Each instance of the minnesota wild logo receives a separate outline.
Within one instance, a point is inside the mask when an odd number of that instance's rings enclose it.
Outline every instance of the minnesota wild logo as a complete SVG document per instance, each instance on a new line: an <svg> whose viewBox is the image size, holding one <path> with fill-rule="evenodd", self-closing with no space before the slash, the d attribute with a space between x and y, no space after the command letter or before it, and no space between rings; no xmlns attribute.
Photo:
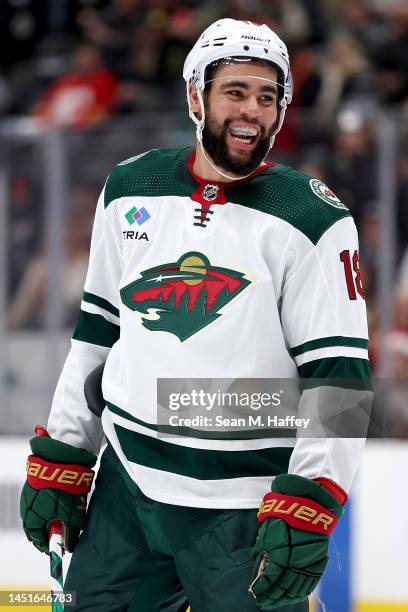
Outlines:
<svg viewBox="0 0 408 612"><path fill-rule="evenodd" d="M126 306L145 315L142 319L143 326L152 331L163 331L175 334L182 342L220 317L219 311L239 294L250 283L241 272L211 265L207 257L200 252L188 252L180 257L177 262L168 263L143 271L140 278L121 289L121 299Z"/></svg>
<svg viewBox="0 0 408 612"><path fill-rule="evenodd" d="M312 177L309 182L310 187L315 195L327 203L336 208L343 209L348 209L333 192L321 181Z"/></svg>

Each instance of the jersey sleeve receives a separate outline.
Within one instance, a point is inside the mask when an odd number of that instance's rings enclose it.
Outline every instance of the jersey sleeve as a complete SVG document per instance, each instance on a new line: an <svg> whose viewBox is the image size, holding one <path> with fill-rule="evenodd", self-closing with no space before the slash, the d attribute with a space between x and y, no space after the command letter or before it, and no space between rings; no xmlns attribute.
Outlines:
<svg viewBox="0 0 408 612"><path fill-rule="evenodd" d="M48 422L48 431L52 437L95 453L99 450L103 434L100 419L89 410L85 399L84 386L88 374L98 365L105 361L111 348L120 336L120 325L118 297L118 289L121 272L121 254L119 237L108 215L108 210L104 205L104 189L97 203L91 242L89 265L77 324L71 342L71 347L58 382L54 396Z"/></svg>
<svg viewBox="0 0 408 612"><path fill-rule="evenodd" d="M281 302L281 320L288 348L297 366L303 390L299 406L299 417L309 418L316 424L336 418L337 427L342 421L347 427L339 427L330 433L322 426L320 434L315 438L305 432L299 435L289 465L289 472L310 478L323 476L331 479L348 491L353 480L364 445L366 420L361 420L358 413L365 410L371 397L370 369L368 359L368 335L365 303L358 264L358 240L356 228L351 217L347 216L335 221L314 244L304 236L299 237L286 273ZM353 431L353 421L357 425Z"/></svg>

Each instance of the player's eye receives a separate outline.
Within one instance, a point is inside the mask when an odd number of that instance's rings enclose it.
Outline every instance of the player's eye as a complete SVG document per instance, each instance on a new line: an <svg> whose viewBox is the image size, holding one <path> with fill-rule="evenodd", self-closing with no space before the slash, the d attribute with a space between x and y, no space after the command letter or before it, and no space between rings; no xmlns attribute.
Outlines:
<svg viewBox="0 0 408 612"><path fill-rule="evenodd" d="M271 95L262 95L260 99L263 104L267 105L272 104L275 100L275 96Z"/></svg>
<svg viewBox="0 0 408 612"><path fill-rule="evenodd" d="M242 92L239 90L227 90L227 94L231 95L233 97L240 97L242 96Z"/></svg>

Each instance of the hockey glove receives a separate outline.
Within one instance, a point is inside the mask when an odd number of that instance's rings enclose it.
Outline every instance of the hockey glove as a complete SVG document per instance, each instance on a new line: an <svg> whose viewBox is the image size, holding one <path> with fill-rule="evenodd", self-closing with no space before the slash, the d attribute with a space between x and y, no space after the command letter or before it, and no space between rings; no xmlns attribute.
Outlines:
<svg viewBox="0 0 408 612"><path fill-rule="evenodd" d="M20 513L27 538L41 551L49 554L48 543L48 524L55 519L59 519L64 523L65 529L64 537L66 550L72 551L77 543L80 531L84 526L86 515L86 499L91 486L94 474L92 468L95 464L98 457L86 451L57 440L50 438L46 430L41 427L36 427L36 436L30 440L31 449L33 454L28 457L27 466L27 480L22 490L20 502Z"/></svg>
<svg viewBox="0 0 408 612"><path fill-rule="evenodd" d="M305 600L315 588L327 565L329 537L343 513L343 505L347 499L346 493L330 480L322 478L315 481L295 475L285 474L275 477L272 486L272 492L265 495L258 514L258 520L261 525L253 552L255 563L251 586L249 590L255 597L257 606L263 610L270 610Z"/></svg>

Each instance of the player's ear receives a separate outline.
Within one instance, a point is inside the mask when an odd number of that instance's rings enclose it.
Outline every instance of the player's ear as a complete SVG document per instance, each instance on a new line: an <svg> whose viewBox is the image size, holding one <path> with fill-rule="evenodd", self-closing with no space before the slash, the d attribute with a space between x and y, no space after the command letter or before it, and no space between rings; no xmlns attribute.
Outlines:
<svg viewBox="0 0 408 612"><path fill-rule="evenodd" d="M190 100L190 104L192 112L196 114L200 120L201 108L197 92L197 88L194 85L190 84L188 89L188 93Z"/></svg>

